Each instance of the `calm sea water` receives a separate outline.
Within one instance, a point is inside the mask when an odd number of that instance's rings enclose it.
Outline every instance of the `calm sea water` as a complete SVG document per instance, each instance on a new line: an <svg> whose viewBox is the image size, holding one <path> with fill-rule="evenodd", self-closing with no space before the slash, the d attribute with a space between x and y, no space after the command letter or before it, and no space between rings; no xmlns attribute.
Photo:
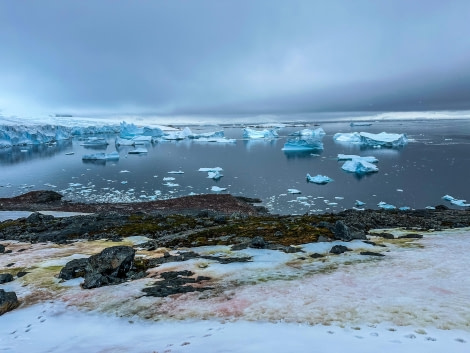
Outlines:
<svg viewBox="0 0 470 353"><path fill-rule="evenodd" d="M365 207L375 209L381 201L400 207L422 208L442 204L456 208L440 198L447 194L459 199L470 199L470 120L426 120L418 121L375 122L370 126L351 127L347 122L332 122L319 124L327 133L323 138L324 150L313 153L285 153L281 150L289 134L304 127L288 127L280 129L280 138L271 140L242 140L242 127L225 127L225 137L238 139L235 144L203 143L191 140L161 142L145 145L149 153L141 155L128 155L132 147L115 148L113 135L106 136L110 145L102 149L92 149L81 146L79 138L52 146L35 146L0 150L0 197L11 197L31 190L48 189L63 193L67 199L88 202L144 201L149 198L163 199L197 193L212 193L211 186L227 187L226 193L260 198L272 213L297 214L320 212L335 212L353 207L356 200L366 202ZM411 142L399 149L379 148L364 148L356 145L336 143L333 138L334 133L355 131L406 133ZM361 177L343 171L337 157L339 153L378 157L379 172ZM85 154L103 152L109 153L118 150L120 160L103 163L84 163L81 158ZM325 186L306 182L306 173L326 175L335 180ZM217 181L207 178L207 173L199 172L200 167L222 167L224 177ZM295 195L287 192L292 187L302 192ZM170 174L167 172L180 170L185 174ZM168 181L179 186L167 186ZM170 177L175 180L163 180Z"/></svg>

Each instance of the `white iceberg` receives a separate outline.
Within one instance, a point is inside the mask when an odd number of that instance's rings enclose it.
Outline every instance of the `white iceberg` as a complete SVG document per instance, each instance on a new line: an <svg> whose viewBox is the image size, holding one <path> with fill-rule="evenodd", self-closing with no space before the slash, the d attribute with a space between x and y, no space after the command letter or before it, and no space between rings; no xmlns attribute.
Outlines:
<svg viewBox="0 0 470 353"><path fill-rule="evenodd" d="M408 141L408 140L405 134L401 134L391 133L382 132L378 134L369 133L365 132L355 132L351 133L336 133L333 137L335 141L340 142L356 143L373 147L397 147L404 146Z"/></svg>
<svg viewBox="0 0 470 353"><path fill-rule="evenodd" d="M276 131L280 129L278 128L260 130L257 130L249 128L244 128L243 133L243 138L254 139L262 139L277 138L279 133Z"/></svg>
<svg viewBox="0 0 470 353"><path fill-rule="evenodd" d="M351 122L350 125L351 127L360 126L371 126L372 124L373 123L365 122Z"/></svg>
<svg viewBox="0 0 470 353"><path fill-rule="evenodd" d="M288 193L293 194L301 194L301 191L297 189L288 189Z"/></svg>
<svg viewBox="0 0 470 353"><path fill-rule="evenodd" d="M128 152L130 154L139 154L148 153L148 150L145 148L137 148Z"/></svg>
<svg viewBox="0 0 470 353"><path fill-rule="evenodd" d="M388 210L396 209L396 206L389 204L388 204L385 202L382 201L380 202L376 205L380 208Z"/></svg>
<svg viewBox="0 0 470 353"><path fill-rule="evenodd" d="M214 180L218 180L224 176L218 171L209 171L208 173L208 177L206 178L210 178Z"/></svg>
<svg viewBox="0 0 470 353"><path fill-rule="evenodd" d="M295 138L293 139L288 139L284 145L282 149L284 151L306 151L319 150L323 150L323 144L320 139L308 138Z"/></svg>
<svg viewBox="0 0 470 353"><path fill-rule="evenodd" d="M216 186L212 186L211 191L216 192L226 191L228 189L226 188Z"/></svg>
<svg viewBox="0 0 470 353"><path fill-rule="evenodd" d="M343 164L342 169L348 172L359 174L365 174L369 173L378 172L378 167L361 157L357 158L353 158L352 160L348 160Z"/></svg>
<svg viewBox="0 0 470 353"><path fill-rule="evenodd" d="M322 185L333 181L333 179L329 178L329 177L321 175L320 174L313 177L309 174L307 173L306 177L307 181L313 183Z"/></svg>
<svg viewBox="0 0 470 353"><path fill-rule="evenodd" d="M118 160L119 158L119 153L115 151L116 152L108 153L110 154L103 153L99 153L89 154L83 155L82 160Z"/></svg>
<svg viewBox="0 0 470 353"><path fill-rule="evenodd" d="M326 134L324 130L322 128L318 128L316 129L303 129L299 131L291 133L290 135L292 136L309 137L311 138L316 137L322 137Z"/></svg>
<svg viewBox="0 0 470 353"><path fill-rule="evenodd" d="M466 202L466 200L461 199L457 199L449 195L446 195L441 198L447 201L450 201L451 204L462 207L470 207L470 204Z"/></svg>
<svg viewBox="0 0 470 353"><path fill-rule="evenodd" d="M134 141L131 139L126 139L118 137L116 137L115 141L115 145L118 146L135 146L135 141Z"/></svg>
<svg viewBox="0 0 470 353"><path fill-rule="evenodd" d="M162 137L163 139L168 140L182 140L188 138L188 136L192 134L191 130L187 127L186 127L182 130L165 132Z"/></svg>
<svg viewBox="0 0 470 353"><path fill-rule="evenodd" d="M205 168L199 168L199 170L197 171L204 172L217 172L215 171L220 172L224 170L220 167L209 168L203 167Z"/></svg>
<svg viewBox="0 0 470 353"><path fill-rule="evenodd" d="M143 135L145 129L141 128L140 128L133 124L128 124L124 121L120 123L120 137L126 139L131 139L136 136Z"/></svg>
<svg viewBox="0 0 470 353"><path fill-rule="evenodd" d="M361 200L356 200L355 202L355 206L359 206L358 207L365 205L365 202L359 201Z"/></svg>
<svg viewBox="0 0 470 353"><path fill-rule="evenodd" d="M337 157L338 160L341 161L357 159L360 159L370 163L377 163L378 161L379 160L375 157L371 156L364 156L352 155L338 154Z"/></svg>
<svg viewBox="0 0 470 353"><path fill-rule="evenodd" d="M193 133L187 126L186 129L186 133L188 138L193 139L213 139L224 138L224 131L222 130L213 131L209 131L201 133Z"/></svg>
<svg viewBox="0 0 470 353"><path fill-rule="evenodd" d="M81 146L87 146L91 147L98 146L107 146L108 144L107 140L105 138L95 137L90 137L86 139L81 143Z"/></svg>
<svg viewBox="0 0 470 353"><path fill-rule="evenodd" d="M184 172L180 170L176 171L169 171L168 174L184 174Z"/></svg>

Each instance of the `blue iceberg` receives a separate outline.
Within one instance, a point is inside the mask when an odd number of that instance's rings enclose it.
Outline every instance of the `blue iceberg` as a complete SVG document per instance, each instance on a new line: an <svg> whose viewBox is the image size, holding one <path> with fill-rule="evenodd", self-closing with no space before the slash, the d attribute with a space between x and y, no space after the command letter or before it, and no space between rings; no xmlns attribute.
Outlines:
<svg viewBox="0 0 470 353"><path fill-rule="evenodd" d="M382 201L377 204L378 207L386 210L391 210L396 209L396 206L389 204L388 204L385 202Z"/></svg>
<svg viewBox="0 0 470 353"><path fill-rule="evenodd" d="M319 150L323 150L323 144L320 139L310 138L301 138L297 137L299 138L289 139L287 140L282 149L284 151L306 151Z"/></svg>
<svg viewBox="0 0 470 353"><path fill-rule="evenodd" d="M219 180L219 179L224 176L220 172L224 170L220 167L216 167L212 168L199 168L199 171L208 173L208 178L214 179L215 180Z"/></svg>
<svg viewBox="0 0 470 353"><path fill-rule="evenodd" d="M335 141L339 142L354 143L374 147L399 147L403 146L407 144L408 140L405 134L401 134L391 133L382 132L378 134L369 133L365 132L355 132L351 133L336 133L333 137Z"/></svg>
<svg viewBox="0 0 470 353"><path fill-rule="evenodd" d="M57 126L47 125L35 127L0 125L0 148L6 148L14 146L37 145L54 143L59 141L66 140L71 138L70 132L68 128L61 126Z"/></svg>
<svg viewBox="0 0 470 353"><path fill-rule="evenodd" d="M90 137L86 139L80 144L83 146L93 147L100 146L107 146L108 144L107 140L104 138L94 137Z"/></svg>
<svg viewBox="0 0 470 353"><path fill-rule="evenodd" d="M324 130L322 128L319 128L315 129L302 129L302 130L289 134L292 136L309 137L313 138L314 137L322 137L326 134Z"/></svg>
<svg viewBox="0 0 470 353"><path fill-rule="evenodd" d="M470 204L465 200L461 199L457 199L449 195L446 195L441 198L447 201L450 201L451 204L461 207L470 207Z"/></svg>
<svg viewBox="0 0 470 353"><path fill-rule="evenodd" d="M333 181L334 180L326 176L320 175L320 174L313 177L309 174L307 173L306 179L308 180L306 181L313 183L323 185Z"/></svg>
<svg viewBox="0 0 470 353"><path fill-rule="evenodd" d="M264 139L277 138L278 136L278 132L279 128L274 128L269 130L267 129L261 130L257 130L248 128L244 128L243 133L243 138L254 139Z"/></svg>
<svg viewBox="0 0 470 353"><path fill-rule="evenodd" d="M375 165L361 158L353 158L352 160L348 160L343 164L342 169L348 172L359 174L364 174L378 172L378 167Z"/></svg>

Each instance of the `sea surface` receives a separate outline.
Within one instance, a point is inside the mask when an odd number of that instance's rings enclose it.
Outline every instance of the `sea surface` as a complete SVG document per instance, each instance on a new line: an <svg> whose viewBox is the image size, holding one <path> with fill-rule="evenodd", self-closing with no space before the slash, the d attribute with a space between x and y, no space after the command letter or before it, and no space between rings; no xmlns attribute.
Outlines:
<svg viewBox="0 0 470 353"><path fill-rule="evenodd" d="M225 137L237 139L236 143L211 143L194 140L163 141L145 145L149 153L138 155L127 154L135 147L115 147L115 135L106 135L109 145L103 148L90 148L81 145L82 141L78 137L52 146L43 145L0 149L0 197L9 197L33 190L47 189L63 193L68 200L87 202L145 201L151 199L164 199L194 194L213 193L212 186L226 188L222 193L259 198L271 213L294 214L336 212L354 207L357 199L363 202L365 208L376 209L381 201L395 206L418 209L443 204L452 208L460 208L441 198L446 194L458 199L470 199L470 119L450 120L375 121L369 126L350 126L350 122L337 122L289 124L279 130L279 138L267 140L248 140L242 138L243 126L224 125ZM410 141L402 148L373 148L335 142L332 137L336 132L405 133ZM311 152L283 152L282 148L291 133L306 128L322 127L326 133L322 140L325 149ZM374 156L379 160L377 173L361 176L341 170L343 162L337 160L337 154L354 154L364 156ZM120 159L103 163L86 163L81 159L84 154L119 151ZM313 176L319 174L333 178L333 182L323 186L306 182L306 173ZM198 168L222 167L223 178L215 182ZM207 127L191 126L192 132L207 131ZM298 189L301 194L290 194L287 189ZM183 174L169 174L180 170Z"/></svg>

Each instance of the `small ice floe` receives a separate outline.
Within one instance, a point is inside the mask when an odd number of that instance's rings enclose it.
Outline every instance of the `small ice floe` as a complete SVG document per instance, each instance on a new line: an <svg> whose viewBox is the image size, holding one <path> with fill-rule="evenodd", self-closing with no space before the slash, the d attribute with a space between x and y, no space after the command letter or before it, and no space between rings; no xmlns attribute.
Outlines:
<svg viewBox="0 0 470 353"><path fill-rule="evenodd" d="M66 152L65 155L74 155L74 152Z"/></svg>
<svg viewBox="0 0 470 353"><path fill-rule="evenodd" d="M361 200L356 200L355 202L355 206L360 207L366 204L364 203L366 202L359 201Z"/></svg>
<svg viewBox="0 0 470 353"><path fill-rule="evenodd" d="M294 132L288 135L294 136L307 137L322 137L326 134L323 128L311 129L306 128L299 131Z"/></svg>
<svg viewBox="0 0 470 353"><path fill-rule="evenodd" d="M254 139L264 139L277 138L278 136L278 132L277 132L279 128L267 129L261 130L257 130L249 128L244 128L243 133L243 138Z"/></svg>
<svg viewBox="0 0 470 353"><path fill-rule="evenodd" d="M108 145L108 143L105 138L97 137L89 137L81 143L81 146L104 146Z"/></svg>
<svg viewBox="0 0 470 353"><path fill-rule="evenodd" d="M218 143L222 143L233 144L237 142L237 140L235 139L231 139L224 137L201 137L196 139L193 141L202 142Z"/></svg>
<svg viewBox="0 0 470 353"><path fill-rule="evenodd" d="M131 140L132 139L128 139L117 137L116 137L115 141L115 145L118 146L133 146L135 145L135 141Z"/></svg>
<svg viewBox="0 0 470 353"><path fill-rule="evenodd" d="M307 181L313 183L322 185L333 181L334 180L328 177L329 176L324 176L319 174L313 177L309 174L307 173L306 177Z"/></svg>
<svg viewBox="0 0 470 353"><path fill-rule="evenodd" d="M119 153L115 151L116 152L108 153L110 154L102 153L98 153L83 155L82 160L118 160L119 158Z"/></svg>
<svg viewBox="0 0 470 353"><path fill-rule="evenodd" d="M298 138L288 139L281 150L286 152L293 151L306 151L319 150L323 150L324 148L323 144L319 138L302 138L296 137Z"/></svg>
<svg viewBox="0 0 470 353"><path fill-rule="evenodd" d="M148 150L146 148L140 147L142 148L137 148L128 152L130 154L143 154L148 153Z"/></svg>
<svg viewBox="0 0 470 353"><path fill-rule="evenodd" d="M128 170L122 170L118 173L130 173L130 171Z"/></svg>
<svg viewBox="0 0 470 353"><path fill-rule="evenodd" d="M170 187L178 187L179 185L180 184L169 182L169 181L163 184L164 185Z"/></svg>
<svg viewBox="0 0 470 353"><path fill-rule="evenodd" d="M425 209L430 210L435 210L436 208L432 206L426 206Z"/></svg>
<svg viewBox="0 0 470 353"><path fill-rule="evenodd" d="M169 171L168 174L184 174L184 172L180 170L178 171Z"/></svg>
<svg viewBox="0 0 470 353"><path fill-rule="evenodd" d="M441 198L447 201L450 201L451 204L462 207L470 207L470 204L465 201L467 200L461 199L456 199L453 197L449 195L446 195Z"/></svg>
<svg viewBox="0 0 470 353"><path fill-rule="evenodd" d="M396 189L397 192L403 192L403 189Z"/></svg>
<svg viewBox="0 0 470 353"><path fill-rule="evenodd" d="M343 164L342 169L348 172L359 174L364 174L378 172L378 167L375 165L365 160L360 157L361 158L353 158L352 160L348 160Z"/></svg>
<svg viewBox="0 0 470 353"><path fill-rule="evenodd" d="M216 192L226 191L228 189L226 188L216 186L212 186L211 191Z"/></svg>
<svg viewBox="0 0 470 353"><path fill-rule="evenodd" d="M164 176L163 181L172 181L176 179L173 177L165 177Z"/></svg>
<svg viewBox="0 0 470 353"><path fill-rule="evenodd" d="M345 161L349 160L358 159L371 163L377 163L378 161L378 159L376 157L372 156L362 156L354 155L338 154L337 157L338 161Z"/></svg>
<svg viewBox="0 0 470 353"><path fill-rule="evenodd" d="M288 189L288 193L291 194L301 194L301 191L297 189Z"/></svg>
<svg viewBox="0 0 470 353"><path fill-rule="evenodd" d="M377 134L370 133L364 132L354 132L352 133L336 133L333 137L334 141L340 142L355 143L373 147L398 147L403 146L407 144L408 140L405 134L388 133L384 132Z"/></svg>
<svg viewBox="0 0 470 353"><path fill-rule="evenodd" d="M404 211L412 210L411 209L411 208L407 206L402 206L404 207L400 207L399 210Z"/></svg>
<svg viewBox="0 0 470 353"><path fill-rule="evenodd" d="M385 202L382 201L377 204L378 207L383 209L388 210L396 209L396 206L389 204L388 204Z"/></svg>
<svg viewBox="0 0 470 353"><path fill-rule="evenodd" d="M224 170L220 167L215 167L213 168L199 168L199 170L197 171L203 172L207 172L208 174L207 178L210 178L214 180L219 180L222 176L223 178L223 174L220 172Z"/></svg>

